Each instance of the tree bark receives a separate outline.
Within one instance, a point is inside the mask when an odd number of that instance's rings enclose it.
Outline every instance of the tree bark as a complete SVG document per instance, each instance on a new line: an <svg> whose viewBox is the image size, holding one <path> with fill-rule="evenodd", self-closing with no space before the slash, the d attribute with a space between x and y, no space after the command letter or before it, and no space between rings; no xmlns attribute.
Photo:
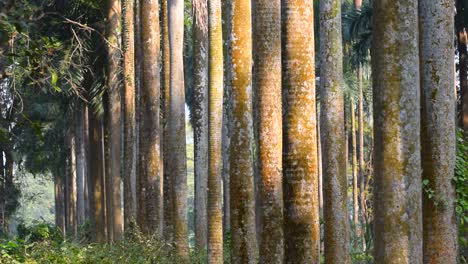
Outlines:
<svg viewBox="0 0 468 264"><path fill-rule="evenodd" d="M193 104L193 111L192 115L193 119L194 143L194 162L195 184L195 236L196 248L203 251L207 245L207 236L208 232L207 221L207 191L212 189L207 189L208 179L208 97L208 22L208 5L207 0L195 0L193 6L193 12L194 16L193 27L194 71Z"/></svg>
<svg viewBox="0 0 468 264"><path fill-rule="evenodd" d="M325 263L350 263L349 246L349 229L347 209L347 178L346 171L347 159L341 154L347 150L347 135L345 131L344 106L343 83L343 66L341 20L341 0L323 0L320 5L320 53L321 67L320 77L321 115L322 151L324 203L324 249Z"/></svg>
<svg viewBox="0 0 468 264"><path fill-rule="evenodd" d="M352 148L352 179L353 183L352 187L353 199L352 197L353 203L353 219L354 231L355 241L354 245L356 246L358 245L357 241L359 237L360 233L359 224L359 207L358 196L359 192L358 185L358 168L357 159L356 136L356 132L355 107L354 100L355 99L351 98L351 126Z"/></svg>
<svg viewBox="0 0 468 264"><path fill-rule="evenodd" d="M252 91L251 60L252 56L251 15L251 4L249 0L233 0L230 18L231 22L231 40L230 55L232 60L231 77L232 98L233 130L230 145L230 208L232 244L231 263L256 263L256 254L255 204L254 187L253 148Z"/></svg>
<svg viewBox="0 0 468 264"><path fill-rule="evenodd" d="M168 139L169 159L170 163L168 168L170 176L172 177L174 221L174 239L177 254L184 259L188 258L189 251L188 244L188 231L186 209L187 205L186 160L185 105L185 99L183 61L183 43L184 21L184 4L183 0L169 0L168 21L170 53L170 96L169 105L170 109L169 116L169 132Z"/></svg>
<svg viewBox="0 0 468 264"><path fill-rule="evenodd" d="M319 263L320 232L319 223L318 194L317 190L318 180L317 157L316 112L315 100L314 43L314 32L313 5L312 1L298 0L287 0L282 2L282 58L284 99L283 140L283 174L284 180L283 187L284 205L285 263Z"/></svg>
<svg viewBox="0 0 468 264"><path fill-rule="evenodd" d="M124 96L123 101L124 113L123 117L124 135L124 142L123 146L124 158L123 169L124 195L124 221L125 229L130 229L132 222L136 221L136 195L134 192L135 188L133 179L135 174L134 169L135 158L134 155L135 133L135 44L134 1L132 0L124 0L123 5L123 42L124 52L123 56L124 60L123 70L124 78Z"/></svg>
<svg viewBox="0 0 468 264"><path fill-rule="evenodd" d="M261 223L259 252L260 251L260 263L283 263L284 253L283 210L282 171L282 124L281 63L281 8L279 0L256 0L255 5L253 50L254 56L254 87L258 100L258 128L259 140L258 144L259 152L259 172L260 176L258 189L260 193L260 215L256 216L260 218Z"/></svg>
<svg viewBox="0 0 468 264"><path fill-rule="evenodd" d="M70 138L70 165L69 169L70 171L68 201L69 201L68 208L68 219L69 227L67 232L73 237L77 235L76 212L77 191L76 184L76 154L75 156L76 150L76 140L74 128L74 124L75 120L73 120L71 129Z"/></svg>
<svg viewBox="0 0 468 264"><path fill-rule="evenodd" d="M455 191L452 182L456 157L456 150L455 98L452 88L455 84L453 69L454 61L453 38L454 27L453 10L453 1L445 0L439 1L420 0L419 4L421 81L421 96L422 108L421 125L423 180L429 183L423 187L434 191L434 197L429 197L427 193L423 193L423 258L424 263L457 263L458 245L458 238L457 221L455 215Z"/></svg>
<svg viewBox="0 0 468 264"><path fill-rule="evenodd" d="M208 18L209 45L209 119L208 144L209 148L208 175L208 263L223 263L223 243L222 208L222 145L223 97L223 50L222 33L221 4L221 0L210 0L208 8L209 12Z"/></svg>
<svg viewBox="0 0 468 264"><path fill-rule="evenodd" d="M169 241L173 241L174 237L174 225L172 185L173 185L171 176L169 172L170 161L169 159L170 151L168 141L170 132L169 128L170 98L170 53L169 40L168 17L168 0L162 0L161 10L162 24L162 41L163 45L162 49L163 71L162 80L163 102L163 143L163 183L164 231L164 237Z"/></svg>
<svg viewBox="0 0 468 264"><path fill-rule="evenodd" d="M374 257L376 263L407 263L418 264L422 263L422 227L421 192L422 188L421 179L420 122L420 87L418 37L418 2L402 0L392 1L374 0L372 55L373 85L374 103L374 140L375 150L374 173L374 232L375 236Z"/></svg>
<svg viewBox="0 0 468 264"><path fill-rule="evenodd" d="M120 70L122 55L119 49L121 41L121 8L120 1L113 0L108 2L108 11L107 38L110 44L108 47L108 63L107 67L108 75L108 111L106 123L108 139L108 148L109 154L107 168L109 168L107 175L107 185L108 195L107 199L108 205L108 233L110 241L121 240L123 233L123 224L121 202L121 146L121 118L121 77Z"/></svg>
<svg viewBox="0 0 468 264"><path fill-rule="evenodd" d="M54 176L54 185L55 207L55 225L61 230L62 234L66 235L65 234L66 230L65 223L65 204L64 185L64 181L63 177L65 176L60 173L61 172L56 172ZM4 216L3 220L4 222L4 226L7 226L8 222ZM6 231L9 228L5 228Z"/></svg>
<svg viewBox="0 0 468 264"><path fill-rule="evenodd" d="M76 150L76 175L77 197L76 209L77 219L77 225L82 226L85 222L86 218L85 209L86 205L85 201L85 197L87 190L85 187L85 184L87 177L86 171L87 159L85 143L85 107L84 102L80 101L77 103L77 107L75 121L75 130Z"/></svg>

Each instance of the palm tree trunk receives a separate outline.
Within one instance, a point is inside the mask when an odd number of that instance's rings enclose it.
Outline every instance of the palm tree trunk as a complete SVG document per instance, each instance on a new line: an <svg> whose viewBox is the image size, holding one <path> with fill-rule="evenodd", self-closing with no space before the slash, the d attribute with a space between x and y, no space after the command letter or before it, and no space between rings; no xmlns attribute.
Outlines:
<svg viewBox="0 0 468 264"><path fill-rule="evenodd" d="M452 88L455 82L453 70L454 58L452 35L454 31L453 8L453 1L446 0L439 1L419 0L420 44L422 113L421 124L423 180L429 183L423 187L433 190L435 197L430 197L423 192L423 258L424 263L457 263L458 246L457 229L457 221L455 215L455 192L452 180L454 174L456 141L455 136L456 129L455 118L455 98Z"/></svg>
<svg viewBox="0 0 468 264"><path fill-rule="evenodd" d="M169 105L170 109L169 116L169 132L167 146L170 151L169 158L170 163L168 169L173 181L171 183L173 189L174 231L176 250L177 254L183 258L188 258L188 231L186 211L187 184L186 181L186 170L185 105L184 77L183 62L183 43L184 21L184 4L183 0L169 0L168 21L170 53L170 98Z"/></svg>
<svg viewBox="0 0 468 264"><path fill-rule="evenodd" d="M174 225L172 185L172 179L169 170L170 162L169 157L170 151L168 141L170 132L169 129L169 125L170 79L170 49L169 45L168 12L168 0L162 0L161 10L162 24L162 42L163 46L162 50L163 70L162 80L163 102L163 110L164 114L163 123L163 169L163 190L164 224L164 237L169 241L173 241L174 237Z"/></svg>
<svg viewBox="0 0 468 264"><path fill-rule="evenodd" d="M123 5L123 31L124 63L123 67L124 81L124 96L123 101L124 113L123 117L124 135L124 142L123 146L124 156L123 170L124 192L124 220L125 230L131 227L132 222L136 221L136 196L134 192L135 188L133 179L135 174L134 169L135 158L134 155L135 133L135 47L134 38L135 34L134 11L134 0L124 0Z"/></svg>
<svg viewBox="0 0 468 264"><path fill-rule="evenodd" d="M284 253L282 174L282 114L281 83L281 8L279 0L259 0L255 2L254 41L254 88L258 99L259 165L260 177L259 181L260 203L259 217L261 222L260 238L260 263L283 263Z"/></svg>
<svg viewBox="0 0 468 264"><path fill-rule="evenodd" d="M232 24L231 33L231 44L230 53L232 61L232 77L231 81L232 95L233 130L230 145L230 191L231 197L230 202L231 218L232 252L231 258L233 263L256 263L256 245L254 179L253 156L253 131L252 108L252 86L251 61L252 56L251 15L251 4L249 0L233 0L230 19Z"/></svg>
<svg viewBox="0 0 468 264"><path fill-rule="evenodd" d="M324 245L325 263L350 263L349 250L349 229L347 207L347 177L346 172L347 158L341 154L347 150L347 135L345 131L343 83L343 70L341 20L341 0L323 0L320 5L320 40L321 80L320 84L321 106L321 131L323 168L325 177L323 182L324 198Z"/></svg>
<svg viewBox="0 0 468 264"><path fill-rule="evenodd" d="M206 248L208 231L207 226L207 195L208 173L208 77L208 7L207 0L193 0L193 12L194 16L193 27L194 71L193 104L194 157L195 187L195 239L197 249L202 250Z"/></svg>
<svg viewBox="0 0 468 264"><path fill-rule="evenodd" d="M421 179L420 122L420 87L418 37L418 1L398 0L394 1L374 0L372 55L374 102L374 140L375 150L374 173L374 232L375 236L374 257L376 263L408 263L417 264L422 263L422 227L421 192L422 188Z"/></svg>
<svg viewBox="0 0 468 264"><path fill-rule="evenodd" d="M313 5L312 1L299 0L301 1L286 0L282 2L282 44L283 52L282 56L284 101L283 138L283 165L284 219L285 263L319 263L320 234L319 221L318 194L317 189L318 181L317 158L316 112L315 99L314 46Z"/></svg>
<svg viewBox="0 0 468 264"><path fill-rule="evenodd" d="M162 228L160 224L162 216L162 193L160 192L162 183L162 177L160 167L161 152L160 143L160 122L159 118L160 102L160 65L159 61L160 49L159 12L158 0L142 1L142 33L143 53L143 78L140 102L141 115L140 136L140 150L141 158L139 162L140 171L139 176L143 181L146 196L144 197L146 208L144 208L148 233L162 234Z"/></svg>
<svg viewBox="0 0 468 264"><path fill-rule="evenodd" d="M120 83L121 79L120 70L122 55L119 49L121 41L121 32L119 32L121 25L121 8L120 1L113 0L108 3L108 11L107 38L110 44L108 48L108 97L108 111L106 123L108 138L108 162L107 185L108 219L108 231L109 241L121 240L123 233L123 224L121 202L121 108L121 94Z"/></svg>
<svg viewBox="0 0 468 264"><path fill-rule="evenodd" d="M222 136L223 106L223 53L221 9L221 0L210 0L208 9L209 13L208 17L209 46L209 120L208 143L209 147L208 176L208 263L223 263L223 243L222 208Z"/></svg>

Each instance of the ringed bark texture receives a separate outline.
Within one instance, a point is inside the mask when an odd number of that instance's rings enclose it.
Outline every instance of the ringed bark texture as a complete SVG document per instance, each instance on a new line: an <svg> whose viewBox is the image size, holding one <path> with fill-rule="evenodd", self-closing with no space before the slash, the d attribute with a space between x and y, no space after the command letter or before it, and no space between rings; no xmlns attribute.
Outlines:
<svg viewBox="0 0 468 264"><path fill-rule="evenodd" d="M135 118L135 70L134 23L134 1L130 0L123 0L123 11L124 15L123 24L124 28L123 31L124 63L123 67L124 81L124 112L123 116L124 134L124 157L123 170L124 192L124 218L125 230L130 227L132 222L136 220L136 197L134 192L135 186L132 180L134 173L134 167L133 165L135 161L134 150Z"/></svg>
<svg viewBox="0 0 468 264"><path fill-rule="evenodd" d="M375 152L374 171L375 175L374 184L374 202L375 206L374 227L375 240L374 257L376 263L422 264L422 211L421 206L422 200L420 132L420 94L418 34L418 2L403 0L392 1L382 0L375 0L374 5L372 60L374 105L374 138Z"/></svg>
<svg viewBox="0 0 468 264"><path fill-rule="evenodd" d="M231 81L232 93L232 108L233 118L232 135L230 145L230 172L231 216L232 252L231 258L233 264L242 263L256 263L256 248L254 178L253 157L252 88L252 52L251 7L250 0L233 0L231 14L231 44L230 51L232 62L232 77Z"/></svg>
<svg viewBox="0 0 468 264"><path fill-rule="evenodd" d="M163 139L162 141L163 149L163 208L164 236L166 240L173 241L174 237L173 208L172 181L169 171L170 164L169 155L169 147L168 143L169 135L169 120L170 82L170 57L169 40L168 17L168 0L161 0L162 44L163 44L162 53L162 59L163 73L162 77L163 107Z"/></svg>
<svg viewBox="0 0 468 264"><path fill-rule="evenodd" d="M189 251L188 244L188 230L186 210L187 197L186 168L186 144L185 121L185 97L184 82L183 59L183 43L184 21L184 0L168 0L169 9L168 18L170 57L170 75L169 128L168 141L169 159L170 163L168 167L172 185L174 226L174 240L177 254L184 259L188 258Z"/></svg>
<svg viewBox="0 0 468 264"><path fill-rule="evenodd" d="M420 23L420 39L422 115L422 128L421 132L422 142L422 153L423 179L430 183L426 187L433 190L435 194L431 199L423 192L423 232L424 236L423 247L424 263L457 263L457 254L458 250L457 241L457 223L455 215L455 191L452 182L456 157L455 120L455 99L453 91L454 79L453 34L454 30L453 7L453 1L445 0L438 1L420 0L419 5Z"/></svg>
<svg viewBox="0 0 468 264"><path fill-rule="evenodd" d="M221 0L209 0L209 24L209 81L209 134L208 187L208 263L223 263L223 239L222 206L222 133L223 107L223 50L222 33L221 4Z"/></svg>
<svg viewBox="0 0 468 264"><path fill-rule="evenodd" d="M322 0L320 4L320 46L321 74L320 88L321 102L321 127L324 203L324 247L325 263L350 263L349 250L349 237L347 207L347 191L346 158L343 154L346 150L346 141L347 137L345 133L344 120L343 75L341 19L341 0Z"/></svg>
<svg viewBox="0 0 468 264"><path fill-rule="evenodd" d="M282 179L282 126L281 61L281 9L280 0L255 0L254 33L254 86L257 94L259 111L259 122L258 126L259 138L259 157L260 185L258 189L260 193L261 215L259 216L261 221L260 263L283 263L284 254L283 225L283 202Z"/></svg>
<svg viewBox="0 0 468 264"><path fill-rule="evenodd" d="M193 36L194 40L193 44L194 54L194 76L193 99L193 121L194 143L194 162L195 184L195 240L197 249L204 250L207 245L207 204L208 162L208 81L208 5L207 0L194 0L193 9L194 20L193 25Z"/></svg>
<svg viewBox="0 0 468 264"><path fill-rule="evenodd" d="M158 0L144 0L142 3L142 27L143 59L142 84L140 98L141 123L140 132L140 151L142 159L139 162L140 172L140 176L145 186L145 207L147 230L150 234L162 235L162 195L161 191L162 183L162 178L160 166L161 153L160 142L160 116L159 112L160 108L160 65L159 61L160 53L159 9Z"/></svg>
<svg viewBox="0 0 468 264"><path fill-rule="evenodd" d="M313 6L312 1L302 0L283 0L282 5L282 52L283 86L285 106L283 124L283 177L284 217L285 263L319 263L320 231L319 226L317 150L315 91L314 44L314 29Z"/></svg>

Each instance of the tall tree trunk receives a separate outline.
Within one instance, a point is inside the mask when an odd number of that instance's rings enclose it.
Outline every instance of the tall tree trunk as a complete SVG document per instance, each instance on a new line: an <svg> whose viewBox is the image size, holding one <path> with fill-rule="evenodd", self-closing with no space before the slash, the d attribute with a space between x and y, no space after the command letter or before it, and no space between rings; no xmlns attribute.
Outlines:
<svg viewBox="0 0 468 264"><path fill-rule="evenodd" d="M77 104L77 109L75 113L76 114L75 121L75 140L76 150L76 176L77 198L76 208L77 222L77 226L82 226L85 222L86 218L85 211L85 196L88 190L85 188L85 184L87 177L86 171L87 159L85 143L85 105L81 100Z"/></svg>
<svg viewBox="0 0 468 264"><path fill-rule="evenodd" d="M90 165L89 182L90 206L90 221L92 240L96 242L104 242L106 238L105 216L104 179L104 167L103 136L103 127L102 120L99 119L93 111L89 111L89 130L90 152Z"/></svg>
<svg viewBox="0 0 468 264"><path fill-rule="evenodd" d="M124 158L123 169L124 195L124 220L125 230L131 227L132 222L136 221L136 196L134 192L135 188L133 179L135 174L134 169L135 158L134 155L135 133L135 58L135 34L134 11L134 0L124 0L123 5L123 33L124 63L123 67L124 81L124 96L123 101L124 113L123 117L124 135Z"/></svg>
<svg viewBox="0 0 468 264"><path fill-rule="evenodd" d="M207 0L193 0L193 12L194 16L193 27L194 71L193 104L193 110L194 154L195 192L195 236L196 248L203 251L207 245L207 236L208 232L207 225L207 189L208 179L208 97L208 22L208 5ZM222 46L222 35L220 34L220 42ZM219 197L219 203L221 203L221 197Z"/></svg>
<svg viewBox="0 0 468 264"><path fill-rule="evenodd" d="M208 173L208 263L223 263L223 243L222 208L222 143L223 99L223 53L221 7L221 0L209 0L208 14L209 50L209 112L209 119L208 144L209 148Z"/></svg>
<svg viewBox="0 0 468 264"><path fill-rule="evenodd" d="M364 220L364 214L366 213L365 202L365 187L366 189L365 180L365 171L364 148L364 114L363 103L364 99L363 92L363 85L362 66L360 65L358 69L359 100L358 101L358 156L358 173L359 195L358 200L359 198L361 204L360 211L360 216L362 227L362 231L358 232L357 234L361 239L363 250L366 251L366 244L365 237L366 223Z"/></svg>
<svg viewBox="0 0 468 264"><path fill-rule="evenodd" d="M172 184L174 224L174 239L177 254L183 258L188 258L189 249L188 246L188 231L186 210L187 204L186 161L185 104L184 78L183 63L183 43L184 21L184 4L183 0L170 0L168 6L169 6L168 19L170 54L170 96L169 105L170 109L169 116L169 130L168 139L169 159L170 163L168 168L168 172L172 178Z"/></svg>
<svg viewBox="0 0 468 264"><path fill-rule="evenodd" d="M260 193L260 204L261 208L259 217L261 221L260 255L260 263L283 263L284 253L282 174L282 114L281 83L281 8L279 0L257 0L254 7L255 13L254 20L254 87L258 100L259 161L260 185L258 189Z"/></svg>
<svg viewBox="0 0 468 264"><path fill-rule="evenodd" d="M164 237L169 241L173 241L174 237L174 225L172 185L172 178L169 170L170 162L169 157L170 151L168 141L170 132L169 128L170 96L170 49L169 45L168 12L168 0L162 0L161 10L162 24L162 42L163 46L162 51L163 69L162 82L164 118L163 119L163 168L163 190L164 224Z"/></svg>
<svg viewBox="0 0 468 264"><path fill-rule="evenodd" d="M435 197L429 197L427 193L423 193L423 257L424 263L457 263L458 245L458 236L457 223L455 215L455 191L452 182L456 156L456 150L455 98L452 88L455 82L453 70L454 60L453 42L452 38L454 30L453 9L453 1L447 0L440 1L420 0L419 4L420 38L421 95L422 109L421 123L423 182L428 181L424 187L433 190Z"/></svg>
<svg viewBox="0 0 468 264"><path fill-rule="evenodd" d="M76 184L77 183L76 178L76 139L75 134L74 127L75 120L73 120L72 123L70 139L70 163L69 194L69 203L68 207L69 227L68 232L73 238L77 235L76 212L77 191Z"/></svg>
<svg viewBox="0 0 468 264"><path fill-rule="evenodd" d="M359 194L358 185L358 166L357 162L356 133L355 106L353 97L351 100L351 126L352 148L352 190L353 198L352 196L353 204L353 219L354 231L355 241L354 245L357 246L357 241L359 237L360 232L359 231L359 211L358 192Z"/></svg>
<svg viewBox="0 0 468 264"><path fill-rule="evenodd" d="M232 7L232 1L221 1L222 9L222 19L223 49L224 81L223 82L224 91L223 100L223 120L222 143L222 149L223 167L222 171L223 185L223 230L224 242L228 239L231 230L230 225L230 185L229 181L230 177L230 153L231 123L232 117L231 108L232 110L231 101L231 57L229 53L231 24L230 16Z"/></svg>
<svg viewBox="0 0 468 264"><path fill-rule="evenodd" d="M54 184L55 206L55 225L61 230L62 234L65 234L66 230L65 223L65 205L64 182L64 175L61 174L59 169L55 174L54 177ZM8 221L6 221L6 217L4 217L4 224L8 224Z"/></svg>
<svg viewBox="0 0 468 264"><path fill-rule="evenodd" d="M139 162L140 169L139 174L146 189L145 204L146 222L148 231L162 236L162 226L160 226L162 215L162 193L160 192L162 183L162 177L160 167L161 152L160 143L160 99L160 65L159 61L160 51L159 10L158 0L142 1L142 34L143 52L143 78L140 102L141 113L140 140L140 152L141 158Z"/></svg>
<svg viewBox="0 0 468 264"><path fill-rule="evenodd" d="M284 0L282 4L282 46L283 88L284 94L283 145L284 209L285 263L319 263L320 232L319 223L318 193L317 189L318 181L317 158L316 111L315 101L314 42L314 30L313 5L312 1L299 0Z"/></svg>
<svg viewBox="0 0 468 264"><path fill-rule="evenodd" d="M398 0L394 1L374 0L372 55L373 83L374 95L374 140L375 150L374 173L374 232L375 236L374 257L376 263L408 263L417 264L422 263L422 230L421 189L420 114L420 87L418 37L418 1Z"/></svg>
<svg viewBox="0 0 468 264"><path fill-rule="evenodd" d="M460 95L461 99L460 116L460 127L464 129L466 135L468 138L468 53L467 49L468 39L467 31L466 19L465 15L466 13L465 9L468 8L466 1L462 0L456 0L456 10L457 12L455 17L456 25L457 42L459 57L459 61Z"/></svg>
<svg viewBox="0 0 468 264"><path fill-rule="evenodd" d="M347 177L346 173L347 159L341 154L347 150L347 136L345 132L343 78L343 65L341 23L341 0L325 0L320 3L320 57L321 65L320 80L321 112L322 154L324 178L323 179L324 201L324 249L325 263L350 263L349 246L349 229L347 207Z"/></svg>
<svg viewBox="0 0 468 264"><path fill-rule="evenodd" d="M251 14L251 4L249 0L233 0L230 20L232 24L230 53L232 61L232 78L231 82L232 92L232 98L233 128L230 146L230 191L231 197L230 201L231 219L232 249L231 258L233 263L256 263L256 254L255 203L254 188L253 147L252 87L251 61L252 57Z"/></svg>
<svg viewBox="0 0 468 264"><path fill-rule="evenodd" d="M107 199L108 203L108 233L110 241L121 240L123 233L123 224L121 202L121 146L121 142L122 138L121 133L121 77L120 70L122 55L119 49L121 41L121 5L119 0L112 0L108 2L108 12L107 37L110 44L108 48L108 63L107 67L108 73L108 111L106 123L108 138L108 145L107 149L109 154L107 168L109 168L107 176L108 195Z"/></svg>

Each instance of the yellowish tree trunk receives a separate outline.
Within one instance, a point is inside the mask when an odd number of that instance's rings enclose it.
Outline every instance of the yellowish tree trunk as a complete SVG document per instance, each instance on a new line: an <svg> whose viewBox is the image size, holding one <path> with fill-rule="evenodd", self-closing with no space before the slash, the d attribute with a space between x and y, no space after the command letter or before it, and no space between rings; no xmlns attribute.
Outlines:
<svg viewBox="0 0 468 264"><path fill-rule="evenodd" d="M208 174L208 263L223 263L223 243L222 208L222 144L221 146L222 136L223 102L223 50L222 33L221 4L221 0L208 0L209 17L208 21L209 39L209 92L209 138L208 143L209 147Z"/></svg>
<svg viewBox="0 0 468 264"><path fill-rule="evenodd" d="M351 99L351 126L352 148L352 178L353 210L353 219L354 229L355 241L354 245L356 246L357 244L356 242L360 234L359 229L359 211L358 192L359 194L358 185L358 165L357 163L356 134L355 106L353 97Z"/></svg>
<svg viewBox="0 0 468 264"><path fill-rule="evenodd" d="M260 183L259 187L261 208L259 217L261 221L260 257L260 263L283 263L284 253L283 220L282 163L282 125L281 74L281 27L280 0L257 0L254 7L256 11L254 18L254 86L258 100L259 159Z"/></svg>
<svg viewBox="0 0 468 264"><path fill-rule="evenodd" d="M250 0L233 0L231 14L231 42L230 53L232 61L232 77L231 81L232 93L232 133L230 145L230 198L232 247L231 259L233 264L238 263L256 263L255 201L254 190L253 145L252 94L252 48L251 5Z"/></svg>
<svg viewBox="0 0 468 264"><path fill-rule="evenodd" d="M183 43L184 21L184 0L170 0L168 3L168 19L170 55L170 76L169 123L168 146L169 153L168 158L170 162L167 168L171 178L173 201L174 240L177 254L184 259L188 258L189 251L188 244L188 230L186 209L187 197L186 168L185 107L184 73L183 64Z"/></svg>
<svg viewBox="0 0 468 264"><path fill-rule="evenodd" d="M423 189L433 191L433 196L429 196L427 192L423 194L423 229L424 238L423 259L424 263L457 263L458 241L457 221L455 215L455 192L452 180L454 174L456 141L455 136L455 98L452 90L455 82L454 77L454 61L453 34L454 30L453 7L453 1L446 0L438 1L420 0L419 4L420 26L420 43L422 114L421 121L423 180L427 182Z"/></svg>
<svg viewBox="0 0 468 264"><path fill-rule="evenodd" d="M304 0L287 0L282 2L282 41L283 52L282 56L284 101L283 138L283 155L284 219L285 263L319 263L320 231L319 227L318 188L316 117L315 95L314 48L314 33L313 2Z"/></svg>
<svg viewBox="0 0 468 264"><path fill-rule="evenodd" d="M144 194L145 208L143 209L146 226L146 231L151 234L162 235L162 196L161 189L163 181L160 166L161 162L160 133L160 64L159 60L160 52L159 11L158 0L146 0L142 2L141 12L143 53L142 84L140 98L140 132L139 150L141 159L139 161L139 176L145 189Z"/></svg>
<svg viewBox="0 0 468 264"><path fill-rule="evenodd" d="M135 118L135 58L134 35L134 0L123 0L123 11L124 15L123 24L123 34L124 62L123 66L124 84L124 95L123 102L124 112L123 116L124 136L124 157L123 170L124 192L124 221L125 227L127 230L136 219L136 197L134 192L135 188L133 179L134 175L134 154Z"/></svg>
<svg viewBox="0 0 468 264"><path fill-rule="evenodd" d="M374 98L374 140L375 150L374 173L374 230L375 238L374 255L375 263L404 263L418 264L422 263L422 212L421 204L422 198L420 133L420 88L418 35L418 2L403 0L390 1L382 0L374 0L372 62Z"/></svg>

